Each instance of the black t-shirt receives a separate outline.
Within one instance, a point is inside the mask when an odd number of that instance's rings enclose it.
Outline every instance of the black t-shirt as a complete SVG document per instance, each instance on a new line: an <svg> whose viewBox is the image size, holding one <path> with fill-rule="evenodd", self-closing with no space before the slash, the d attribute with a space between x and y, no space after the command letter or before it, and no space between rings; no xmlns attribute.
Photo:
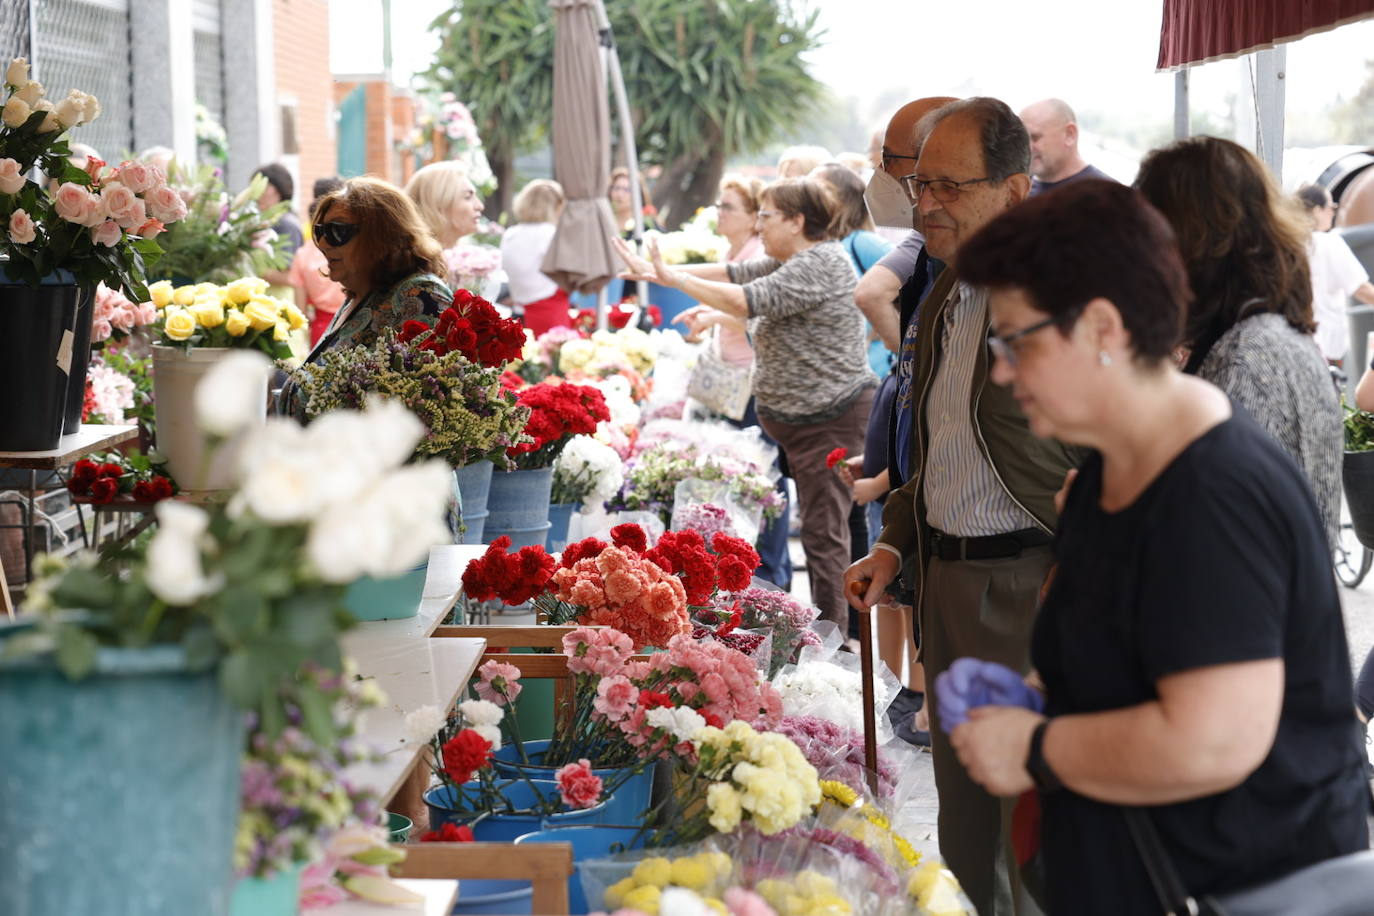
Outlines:
<svg viewBox="0 0 1374 916"><path fill-rule="evenodd" d="M1282 657L1286 689L1275 743L1261 766L1235 789L1191 801L1147 809L1187 889L1194 894L1224 892L1280 877L1295 868L1367 846L1365 818L1369 805L1356 735L1346 639L1322 523L1305 478L1287 455L1237 406L1235 415L1190 444L1130 507L1112 514L1101 510L1102 459L1095 454L1084 464L1066 504L1055 545L1060 568L1033 631L1032 658L1047 687L1048 715L1083 713L1128 707L1156 699L1155 682L1166 675L1212 665ZM1042 795L1042 841L1052 913L1160 914L1120 808L1062 790Z"/></svg>
<svg viewBox="0 0 1374 916"><path fill-rule="evenodd" d="M1054 182L1044 182L1037 178L1033 178L1029 196L1035 196L1052 190L1068 183L1089 178L1111 181L1116 181L1112 177L1094 166L1090 164L1072 175Z"/></svg>

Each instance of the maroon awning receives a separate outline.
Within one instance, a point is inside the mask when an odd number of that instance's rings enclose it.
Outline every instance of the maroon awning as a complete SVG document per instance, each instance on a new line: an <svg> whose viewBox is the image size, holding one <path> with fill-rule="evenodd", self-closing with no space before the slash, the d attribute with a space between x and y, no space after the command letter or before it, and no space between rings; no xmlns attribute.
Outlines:
<svg viewBox="0 0 1374 916"><path fill-rule="evenodd" d="M1374 0L1165 0L1157 69L1172 70L1194 64L1232 57L1329 29L1374 15Z"/></svg>

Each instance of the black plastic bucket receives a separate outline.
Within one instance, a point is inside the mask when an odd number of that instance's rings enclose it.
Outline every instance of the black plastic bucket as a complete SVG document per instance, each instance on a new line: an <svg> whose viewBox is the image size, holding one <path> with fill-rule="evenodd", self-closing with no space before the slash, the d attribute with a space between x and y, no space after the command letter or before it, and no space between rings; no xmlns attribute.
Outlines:
<svg viewBox="0 0 1374 916"><path fill-rule="evenodd" d="M36 288L5 282L0 274L0 369L0 451L36 451L56 449L63 433L68 380L76 345L74 330L79 292L75 283L47 283Z"/></svg>
<svg viewBox="0 0 1374 916"><path fill-rule="evenodd" d="M64 435L79 433L84 404L85 385L91 354L91 339L93 327L95 290L94 286L78 288L77 306L74 317L71 367L66 392L64 418Z"/></svg>

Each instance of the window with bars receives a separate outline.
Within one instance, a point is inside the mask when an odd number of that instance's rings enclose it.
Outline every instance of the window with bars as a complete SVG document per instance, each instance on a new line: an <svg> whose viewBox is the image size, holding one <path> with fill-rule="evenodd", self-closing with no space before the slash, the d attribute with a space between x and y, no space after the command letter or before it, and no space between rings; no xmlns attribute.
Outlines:
<svg viewBox="0 0 1374 916"><path fill-rule="evenodd" d="M197 101L205 106L211 118L221 126L226 122L225 110L224 71L221 14L221 0L194 0L193 11L195 91Z"/></svg>
<svg viewBox="0 0 1374 916"><path fill-rule="evenodd" d="M30 24L28 0L0 0L0 63L6 64L15 57L32 58L29 46L29 30Z"/></svg>
<svg viewBox="0 0 1374 916"><path fill-rule="evenodd" d="M128 0L33 0L34 45L31 56L36 76L50 99L59 100L74 88L96 95L102 107L101 117L73 134L73 140L93 146L104 160L115 161L133 149ZM5 27L16 5L12 0L0 1L0 40L13 40Z"/></svg>

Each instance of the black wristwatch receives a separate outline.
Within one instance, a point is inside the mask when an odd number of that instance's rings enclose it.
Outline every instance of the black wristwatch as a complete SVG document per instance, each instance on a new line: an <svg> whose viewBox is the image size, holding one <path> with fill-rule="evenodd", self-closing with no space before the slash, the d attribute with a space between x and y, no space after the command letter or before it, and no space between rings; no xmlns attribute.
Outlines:
<svg viewBox="0 0 1374 916"><path fill-rule="evenodd" d="M1025 767L1036 786L1042 792L1052 792L1063 788L1063 784L1048 764L1043 755L1043 739L1051 719L1047 718L1038 724L1032 733Z"/></svg>

